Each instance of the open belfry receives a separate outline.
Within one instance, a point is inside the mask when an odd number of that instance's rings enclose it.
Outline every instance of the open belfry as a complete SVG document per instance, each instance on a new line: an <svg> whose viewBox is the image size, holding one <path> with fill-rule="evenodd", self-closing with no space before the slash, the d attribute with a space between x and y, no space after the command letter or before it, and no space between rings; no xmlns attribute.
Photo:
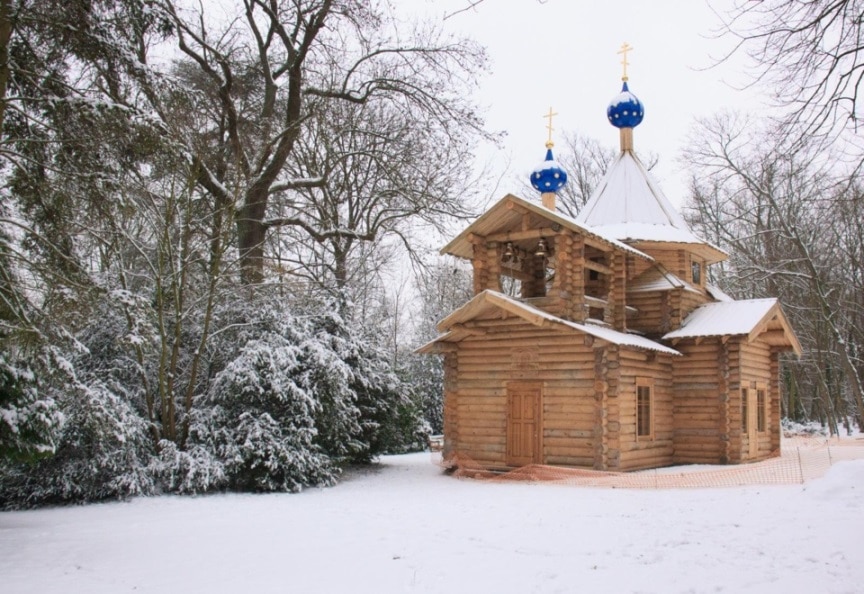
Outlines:
<svg viewBox="0 0 864 594"><path fill-rule="evenodd" d="M566 173L552 157L551 108L546 159L531 175L531 183L541 194L538 202L507 194L442 249L442 253L469 260L473 267L474 297L439 323L440 336L417 351L444 357L444 461L458 466L463 459L493 470L540 464L624 471L688 463L739 463L780 455L780 352L801 350L777 299L734 300L706 281L706 268L727 258L727 253L694 235L634 152L633 131L645 116L642 103L628 90L625 43L623 88L606 109L610 123L620 131L620 154L575 220L555 210L556 193L566 182Z"/></svg>

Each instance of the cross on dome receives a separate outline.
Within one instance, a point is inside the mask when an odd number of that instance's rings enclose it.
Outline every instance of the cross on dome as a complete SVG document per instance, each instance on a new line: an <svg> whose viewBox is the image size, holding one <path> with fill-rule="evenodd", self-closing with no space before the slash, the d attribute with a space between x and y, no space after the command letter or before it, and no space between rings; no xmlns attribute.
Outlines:
<svg viewBox="0 0 864 594"><path fill-rule="evenodd" d="M624 42L620 48L617 53L622 54L622 58L621 62L623 69L622 77L622 81L628 81L627 68L629 64L627 60L627 53L635 49L626 42Z"/></svg>
<svg viewBox="0 0 864 594"><path fill-rule="evenodd" d="M567 183L567 175L563 168L555 161L552 151L554 144L552 140L552 118L558 114L550 107L548 113L542 116L549 121L546 126L548 133L546 145L547 150L545 160L533 170L530 176L530 181L533 187L541 193L544 206L551 210L555 209L555 193Z"/></svg>
<svg viewBox="0 0 864 594"><path fill-rule="evenodd" d="M552 107L550 105L549 112L542 117L549 120L546 127L548 131L548 137L546 145L547 149L551 149L554 145L552 138L552 133L554 129L552 126L552 118L558 115L558 113L553 111Z"/></svg>
<svg viewBox="0 0 864 594"><path fill-rule="evenodd" d="M621 62L623 70L621 92L611 100L607 108L607 116L610 123L621 130L621 151L633 150L632 138L632 129L643 121L644 113L644 107L640 100L629 90L628 83L627 67L629 63L627 59L627 53L634 49L626 41L617 52L623 56Z"/></svg>

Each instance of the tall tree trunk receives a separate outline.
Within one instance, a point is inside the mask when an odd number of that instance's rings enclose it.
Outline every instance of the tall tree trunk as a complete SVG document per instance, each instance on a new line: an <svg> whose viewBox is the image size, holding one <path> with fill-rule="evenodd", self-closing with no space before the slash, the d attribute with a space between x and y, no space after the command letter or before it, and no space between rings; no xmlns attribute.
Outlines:
<svg viewBox="0 0 864 594"><path fill-rule="evenodd" d="M246 285L260 284L264 279L264 244L266 237L267 226L264 221L267 204L267 191L252 188L247 195L247 199L238 212L237 218L238 246L240 262L241 280Z"/></svg>
<svg viewBox="0 0 864 594"><path fill-rule="evenodd" d="M3 136L3 126L5 119L5 113L7 102L6 98L10 72L9 63L9 45L11 38L13 29L12 24L12 14L11 0L0 0L0 140Z"/></svg>

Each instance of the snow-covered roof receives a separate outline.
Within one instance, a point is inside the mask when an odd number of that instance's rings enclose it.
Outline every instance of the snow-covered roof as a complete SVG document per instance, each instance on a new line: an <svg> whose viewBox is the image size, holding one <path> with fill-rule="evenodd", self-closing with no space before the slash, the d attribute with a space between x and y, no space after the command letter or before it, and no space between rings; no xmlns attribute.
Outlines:
<svg viewBox="0 0 864 594"><path fill-rule="evenodd" d="M635 278L627 285L627 293L633 293L659 291L665 291L675 289L683 289L690 292L701 293L693 285L681 279L658 264L651 267Z"/></svg>
<svg viewBox="0 0 864 594"><path fill-rule="evenodd" d="M690 232L689 226L665 196L659 186L635 154L631 151L622 151L577 217L577 221L591 227L599 227L629 223L636 223L651 226L659 226L672 227L686 233Z"/></svg>
<svg viewBox="0 0 864 594"><path fill-rule="evenodd" d="M746 335L751 340L769 330L777 330L783 334L782 344L788 344L799 355L801 351L800 344L789 326L778 300L774 298L734 301L715 302L702 305L693 311L685 320L681 327L663 336L664 340L675 340L706 337Z"/></svg>
<svg viewBox="0 0 864 594"><path fill-rule="evenodd" d="M505 232L509 230L521 230L523 219L522 213L527 211L550 223L559 225L601 243L624 251L646 260L653 261L651 257L637 249L622 242L601 230L589 228L572 218L511 194L508 194L484 213L455 238L441 249L441 253L468 259L473 258L473 244L471 239L475 237L485 237L492 234Z"/></svg>
<svg viewBox="0 0 864 594"><path fill-rule="evenodd" d="M715 285L706 282L706 291L711 297L717 301L726 302L730 302L735 300Z"/></svg>
<svg viewBox="0 0 864 594"><path fill-rule="evenodd" d="M577 217L576 221L605 236L628 242L650 241L654 242L694 244L705 247L701 250L710 262L722 261L728 255L722 250L701 239L692 232L686 222L666 197L659 185L632 150L622 151Z"/></svg>
<svg viewBox="0 0 864 594"><path fill-rule="evenodd" d="M590 323L577 323L562 319L547 312L495 291L485 290L448 316L438 324L438 329L445 334L417 349L417 353L435 353L435 343L446 342L458 342L471 335L473 331L460 326L489 312L502 309L535 325L542 326L548 323L562 326L613 344L675 355L681 355L678 351L641 336L620 332L610 328Z"/></svg>

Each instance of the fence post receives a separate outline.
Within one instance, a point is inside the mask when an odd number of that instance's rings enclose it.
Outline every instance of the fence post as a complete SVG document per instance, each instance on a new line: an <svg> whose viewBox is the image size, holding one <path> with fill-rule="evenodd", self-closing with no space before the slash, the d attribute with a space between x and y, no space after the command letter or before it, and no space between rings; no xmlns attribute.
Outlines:
<svg viewBox="0 0 864 594"><path fill-rule="evenodd" d="M804 484L804 476L802 463L801 458L800 446L797 446L796 449L797 453L799 470L800 476L801 484Z"/></svg>

